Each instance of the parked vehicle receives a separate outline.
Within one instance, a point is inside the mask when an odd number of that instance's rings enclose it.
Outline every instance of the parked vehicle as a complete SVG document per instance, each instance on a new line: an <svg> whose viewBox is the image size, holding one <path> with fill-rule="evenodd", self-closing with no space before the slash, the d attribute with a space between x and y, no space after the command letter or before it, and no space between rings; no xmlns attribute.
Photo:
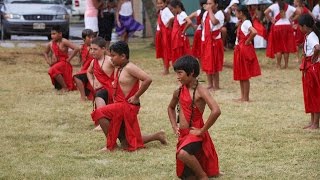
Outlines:
<svg viewBox="0 0 320 180"><path fill-rule="evenodd" d="M72 7L71 5L72 16L80 16L80 18L83 18L85 12L86 0L72 0Z"/></svg>
<svg viewBox="0 0 320 180"><path fill-rule="evenodd" d="M12 35L41 35L46 36L51 39L50 35L52 26L56 25L60 25L64 31L63 30L63 35L65 38L69 38L69 21L70 17L68 13L65 5L67 4L63 3L63 0L0 0L0 4L1 34L2 39L10 39Z"/></svg>

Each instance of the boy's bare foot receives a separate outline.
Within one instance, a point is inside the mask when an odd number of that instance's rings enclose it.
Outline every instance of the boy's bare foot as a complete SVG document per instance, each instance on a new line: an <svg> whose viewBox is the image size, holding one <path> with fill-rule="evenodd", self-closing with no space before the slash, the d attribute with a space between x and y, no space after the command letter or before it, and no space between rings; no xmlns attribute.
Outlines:
<svg viewBox="0 0 320 180"><path fill-rule="evenodd" d="M101 149L100 148L99 152L111 152L105 147Z"/></svg>
<svg viewBox="0 0 320 180"><path fill-rule="evenodd" d="M311 130L319 129L319 124L318 126L313 124L314 125L312 125L307 129L313 129Z"/></svg>
<svg viewBox="0 0 320 180"><path fill-rule="evenodd" d="M164 70L161 74L164 76L169 74L169 70Z"/></svg>
<svg viewBox="0 0 320 180"><path fill-rule="evenodd" d="M214 91L214 87L212 86L207 86L207 89L210 91Z"/></svg>
<svg viewBox="0 0 320 180"><path fill-rule="evenodd" d="M240 98L236 99L231 99L235 102L244 102L244 99L243 98Z"/></svg>
<svg viewBox="0 0 320 180"><path fill-rule="evenodd" d="M159 131L157 134L156 132L157 139L162 143L160 144L167 145L166 136L164 130Z"/></svg>
<svg viewBox="0 0 320 180"><path fill-rule="evenodd" d="M276 67L276 69L281 69L281 65L277 64Z"/></svg>
<svg viewBox="0 0 320 180"><path fill-rule="evenodd" d="M97 126L92 130L97 131L102 131L102 129L100 125Z"/></svg>
<svg viewBox="0 0 320 180"><path fill-rule="evenodd" d="M87 100L87 98L85 97L81 97L80 100L81 101L83 102Z"/></svg>

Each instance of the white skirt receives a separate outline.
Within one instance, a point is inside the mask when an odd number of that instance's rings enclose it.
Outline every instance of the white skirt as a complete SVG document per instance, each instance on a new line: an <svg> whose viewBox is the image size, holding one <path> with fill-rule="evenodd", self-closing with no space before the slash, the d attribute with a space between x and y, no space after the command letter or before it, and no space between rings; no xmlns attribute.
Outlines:
<svg viewBox="0 0 320 180"><path fill-rule="evenodd" d="M98 18L96 17L85 17L84 20L85 25L85 29L90 29L94 32L98 32L99 31L98 26Z"/></svg>

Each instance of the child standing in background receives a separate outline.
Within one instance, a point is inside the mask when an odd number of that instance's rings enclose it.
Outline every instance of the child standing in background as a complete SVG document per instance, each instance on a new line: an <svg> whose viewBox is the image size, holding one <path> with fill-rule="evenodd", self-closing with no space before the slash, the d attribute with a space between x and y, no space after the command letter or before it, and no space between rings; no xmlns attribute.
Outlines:
<svg viewBox="0 0 320 180"><path fill-rule="evenodd" d="M239 19L239 23L237 31L237 35L236 44L234 52L234 63L233 68L234 76L234 80L240 80L241 97L236 101L245 102L249 102L250 83L249 78L261 75L261 72L259 64L252 41L254 37L257 33L256 29L252 26L251 18L248 10L246 6L239 5L236 11L236 15Z"/></svg>
<svg viewBox="0 0 320 180"><path fill-rule="evenodd" d="M302 72L302 80L304 100L305 108L305 112L311 114L311 121L308 126L304 127L304 129L319 129L320 109L320 67L319 54L320 50L319 39L319 32L317 28L318 36L314 30L314 20L312 16L308 14L302 14L298 21L301 31L307 35L305 39L303 48L304 52L304 57L301 64L300 69Z"/></svg>
<svg viewBox="0 0 320 180"><path fill-rule="evenodd" d="M207 0L206 10L208 10L204 13L202 21L203 22L202 39L201 37L202 42L201 49L202 53L201 54L201 63L203 71L207 74L208 87L207 88L211 90L216 90L220 89L219 76L219 72L223 70L224 52L224 48L223 41L221 37L221 32L220 30L224 23L224 13L218 9L218 4L219 0Z"/></svg>
<svg viewBox="0 0 320 180"><path fill-rule="evenodd" d="M128 38L136 31L140 31L144 29L144 26L138 22L134 19L133 2L130 0L118 0L118 4L116 14L116 31L119 36L120 36L122 41L128 42Z"/></svg>
<svg viewBox="0 0 320 180"><path fill-rule="evenodd" d="M196 25L194 25L195 32L194 34L194 38L192 48L192 55L197 58L200 59L201 55L201 42L202 26L201 22L203 15L206 10L205 11L205 6L207 2L207 0L199 0L199 3L201 8L189 15L190 20L191 19L196 18Z"/></svg>
<svg viewBox="0 0 320 180"><path fill-rule="evenodd" d="M81 99L83 101L88 100L86 99L91 100L93 99L93 89L88 80L87 75L87 70L93 58L90 53L90 47L92 39L94 36L94 32L90 29L84 29L82 32L82 38L84 42L80 47L80 56L81 68L79 72L73 76L76 86L80 93Z"/></svg>
<svg viewBox="0 0 320 180"><path fill-rule="evenodd" d="M165 0L157 0L157 7L159 10L157 22L156 41L155 39L156 45L156 58L162 58L163 62L163 70L162 75L166 75L169 74L169 70L171 58L171 34L172 30L171 28L174 17L174 16L170 10L167 6L167 1Z"/></svg>
<svg viewBox="0 0 320 180"><path fill-rule="evenodd" d="M184 7L181 1L177 0L174 0L170 1L169 7L171 11L175 16L173 24L172 32L171 36L172 50L172 63L173 65L175 61L182 56L187 54L191 54L191 52L189 40L187 36L186 35L186 31L188 28L192 23L190 19L187 15L185 11Z"/></svg>

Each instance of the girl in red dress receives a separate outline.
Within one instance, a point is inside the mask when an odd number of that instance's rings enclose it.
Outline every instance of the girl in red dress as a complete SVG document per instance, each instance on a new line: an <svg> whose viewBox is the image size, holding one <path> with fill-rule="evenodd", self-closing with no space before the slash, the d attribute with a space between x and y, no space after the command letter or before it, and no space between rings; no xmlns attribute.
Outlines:
<svg viewBox="0 0 320 180"><path fill-rule="evenodd" d="M294 7L289 5L282 0L278 0L266 9L264 13L266 17L272 24L269 34L267 47L266 52L267 57L274 58L276 54L277 64L277 68L281 68L281 60L283 54L285 63L284 68L285 70L288 66L289 57L289 53L295 53L297 50L295 43L295 39L291 22L295 20L299 17L299 11ZM270 16L271 13L274 16Z"/></svg>
<svg viewBox="0 0 320 180"><path fill-rule="evenodd" d="M172 0L169 5L169 7L171 11L175 16L174 18L172 31L171 35L172 59L172 63L173 65L175 61L182 56L187 54L191 54L191 52L189 40L187 36L186 35L186 31L190 26L192 23L190 19L187 15L185 11L184 7L181 1L177 0Z"/></svg>
<svg viewBox="0 0 320 180"><path fill-rule="evenodd" d="M171 58L171 34L172 28L171 28L174 17L174 16L170 10L167 6L167 1L165 0L157 0L157 8L159 9L157 23L156 39L155 40L156 46L155 44L156 50L156 58L162 58L163 62L163 70L162 74L165 75L169 74L169 69Z"/></svg>
<svg viewBox="0 0 320 180"><path fill-rule="evenodd" d="M219 72L223 70L224 52L224 48L223 41L221 37L221 29L224 23L224 18L225 20L224 13L218 9L218 4L219 0L207 0L206 10L208 10L204 13L202 21L203 25L201 51L202 51L201 56L201 63L202 69L207 75L208 85L208 89L216 90L220 89L219 80Z"/></svg>
<svg viewBox="0 0 320 180"><path fill-rule="evenodd" d="M313 29L314 25L314 20L312 16L308 14L303 14L299 19L299 25L302 32L306 34L304 43L303 47L304 53L304 57L301 64L300 69L302 72L302 79L304 99L305 108L305 112L311 114L311 121L309 125L303 128L308 129L319 129L320 109L320 65L319 54L320 50L319 39L319 32L317 27L317 35Z"/></svg>
<svg viewBox="0 0 320 180"><path fill-rule="evenodd" d="M190 20L191 19L195 18L196 20L196 25L194 25L195 32L194 35L193 43L192 48L192 55L197 58L200 59L201 53L201 44L202 26L201 21L204 13L206 10L205 11L205 6L207 2L207 0L199 0L199 3L201 8L189 15Z"/></svg>
<svg viewBox="0 0 320 180"><path fill-rule="evenodd" d="M254 37L257 33L256 29L253 27L248 9L244 5L239 5L236 11L236 15L239 20L239 24L237 30L237 35L236 44L234 52L234 64L233 68L234 74L234 80L240 80L241 97L236 101L245 102L249 102L250 83L249 78L261 75L261 72L259 64L252 41Z"/></svg>

